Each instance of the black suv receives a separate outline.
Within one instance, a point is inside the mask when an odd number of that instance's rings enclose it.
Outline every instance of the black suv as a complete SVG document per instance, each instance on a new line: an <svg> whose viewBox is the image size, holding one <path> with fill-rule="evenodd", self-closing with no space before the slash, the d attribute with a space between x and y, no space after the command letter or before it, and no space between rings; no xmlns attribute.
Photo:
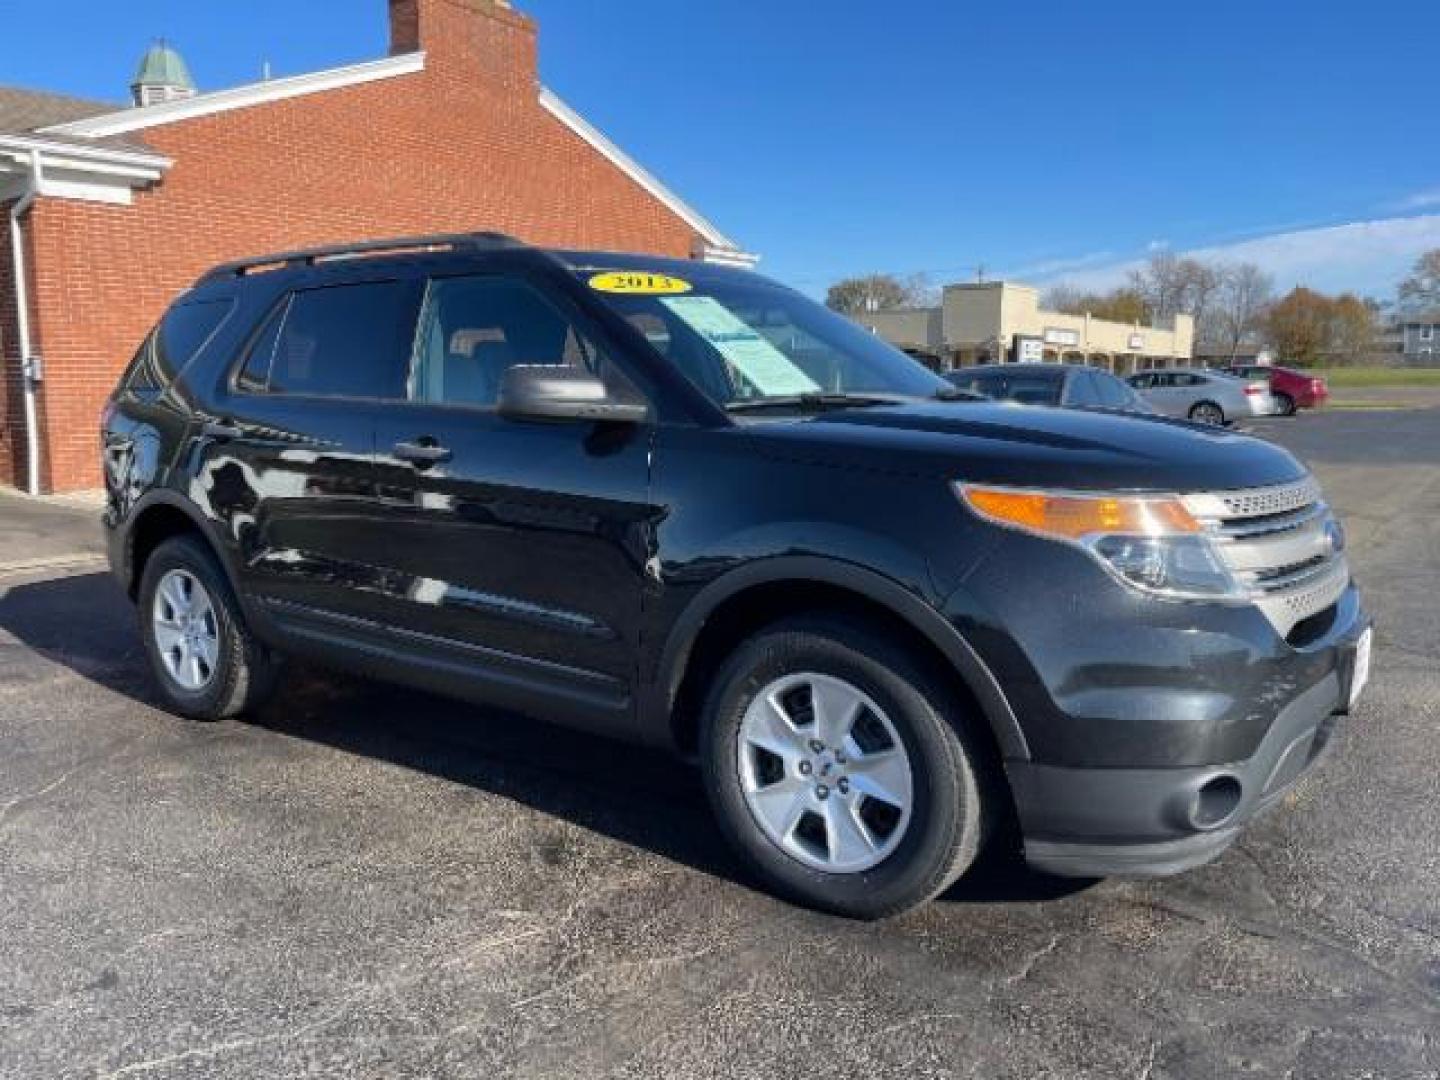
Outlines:
<svg viewBox="0 0 1440 1080"><path fill-rule="evenodd" d="M176 302L140 349L104 414L103 441L110 561L139 609L145 645L164 695L178 712L206 720L253 709L275 685L279 660L288 653L693 755L724 832L770 887L813 906L869 918L929 899L968 868L990 836L1018 835L1031 865L1069 875L1172 873L1215 857L1317 759L1369 672L1369 628L1343 554L1343 536L1308 471L1286 452L1259 441L1179 421L976 402L898 351L807 298L746 271L635 255L541 250L495 235L461 235L278 254L215 268Z"/></svg>

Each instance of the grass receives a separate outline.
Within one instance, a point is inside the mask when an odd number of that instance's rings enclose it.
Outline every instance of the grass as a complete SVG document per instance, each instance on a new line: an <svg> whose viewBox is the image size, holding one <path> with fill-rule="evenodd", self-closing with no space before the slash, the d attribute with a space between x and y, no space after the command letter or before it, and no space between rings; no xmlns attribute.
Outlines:
<svg viewBox="0 0 1440 1080"><path fill-rule="evenodd" d="M1440 368L1345 367L1347 368L1307 369L1305 373L1325 378L1330 388L1383 388L1440 387Z"/></svg>

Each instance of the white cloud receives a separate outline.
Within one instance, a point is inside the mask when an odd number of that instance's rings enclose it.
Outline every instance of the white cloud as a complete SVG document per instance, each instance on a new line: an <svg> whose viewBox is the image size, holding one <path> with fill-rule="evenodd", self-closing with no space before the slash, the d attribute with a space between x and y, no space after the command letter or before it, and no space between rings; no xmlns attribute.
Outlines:
<svg viewBox="0 0 1440 1080"><path fill-rule="evenodd" d="M1386 208L1404 212L1440 207L1440 186L1417 192L1398 200Z"/></svg>
<svg viewBox="0 0 1440 1080"><path fill-rule="evenodd" d="M1028 279L1045 280L1065 276L1072 272L1113 263L1117 257L1117 253L1110 250L1092 252L1075 257L1050 259L1010 268L1006 268L993 275L995 278L1023 280Z"/></svg>
<svg viewBox="0 0 1440 1080"><path fill-rule="evenodd" d="M1326 291L1353 290L1370 296L1388 296L1421 252L1440 247L1440 213L1362 221L1333 226L1294 230L1187 250L1183 254L1214 261L1252 261L1274 276L1278 288L1284 292L1298 283ZM1063 280L1082 288L1109 288L1124 281L1127 272L1144 264L1138 258L1072 272L1063 270L1033 276L1041 283Z"/></svg>

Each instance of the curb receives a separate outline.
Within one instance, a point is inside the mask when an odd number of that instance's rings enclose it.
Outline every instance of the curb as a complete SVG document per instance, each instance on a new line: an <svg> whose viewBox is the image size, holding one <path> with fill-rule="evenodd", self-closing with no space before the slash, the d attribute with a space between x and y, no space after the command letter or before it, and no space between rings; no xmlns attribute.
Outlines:
<svg viewBox="0 0 1440 1080"><path fill-rule="evenodd" d="M19 574L33 571L97 565L103 565L106 561L105 556L98 554L76 553L43 558L6 562L0 562L0 576Z"/></svg>

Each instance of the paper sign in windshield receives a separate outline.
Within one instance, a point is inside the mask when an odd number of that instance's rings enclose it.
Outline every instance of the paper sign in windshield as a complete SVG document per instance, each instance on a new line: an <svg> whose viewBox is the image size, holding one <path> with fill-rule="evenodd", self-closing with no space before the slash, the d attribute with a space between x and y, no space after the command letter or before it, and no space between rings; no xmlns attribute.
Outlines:
<svg viewBox="0 0 1440 1080"><path fill-rule="evenodd" d="M707 341L762 395L792 395L818 391L819 385L769 341L717 300L703 296L665 297L660 301Z"/></svg>
<svg viewBox="0 0 1440 1080"><path fill-rule="evenodd" d="M670 275L635 271L597 273L587 281L591 288L601 292L626 294L657 295L687 293L693 288L690 282Z"/></svg>

